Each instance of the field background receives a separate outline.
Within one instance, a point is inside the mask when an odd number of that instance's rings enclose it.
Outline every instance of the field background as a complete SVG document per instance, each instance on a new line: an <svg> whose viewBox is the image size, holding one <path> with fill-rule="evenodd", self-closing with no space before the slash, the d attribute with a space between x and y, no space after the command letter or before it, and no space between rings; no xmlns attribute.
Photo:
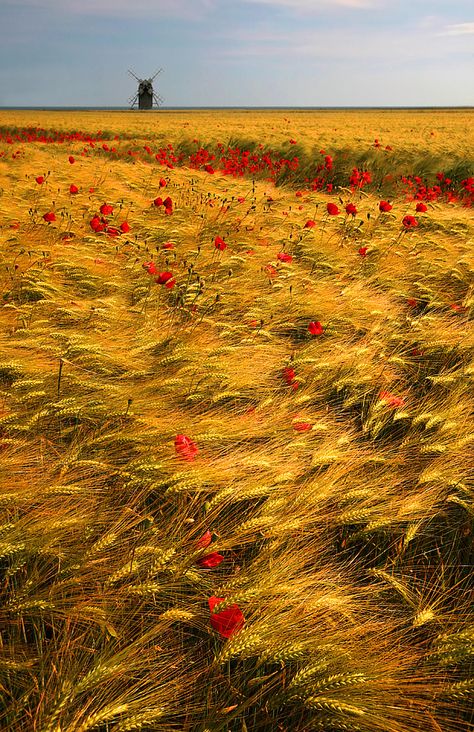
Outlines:
<svg viewBox="0 0 474 732"><path fill-rule="evenodd" d="M129 730L200 732L337 732L452 732L472 729L474 623L472 618L473 414L473 240L474 112L467 110L414 111L220 111L144 113L0 111L0 570L1 574L0 727L17 732L125 732ZM237 627L226 639L215 620L225 611ZM352 169L371 173L371 183L360 185L349 182ZM244 150L255 156L255 172L242 163ZM209 598L224 598L212 617ZM171 206L153 203L170 196Z"/></svg>

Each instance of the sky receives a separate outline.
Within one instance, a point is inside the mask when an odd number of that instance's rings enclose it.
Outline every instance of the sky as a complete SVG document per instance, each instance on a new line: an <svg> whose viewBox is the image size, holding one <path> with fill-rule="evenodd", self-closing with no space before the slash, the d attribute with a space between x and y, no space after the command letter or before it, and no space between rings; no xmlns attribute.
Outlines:
<svg viewBox="0 0 474 732"><path fill-rule="evenodd" d="M128 69L145 79L162 67L154 89L164 98L164 106L289 106L474 106L474 0L0 0L0 106L126 106L137 86Z"/></svg>

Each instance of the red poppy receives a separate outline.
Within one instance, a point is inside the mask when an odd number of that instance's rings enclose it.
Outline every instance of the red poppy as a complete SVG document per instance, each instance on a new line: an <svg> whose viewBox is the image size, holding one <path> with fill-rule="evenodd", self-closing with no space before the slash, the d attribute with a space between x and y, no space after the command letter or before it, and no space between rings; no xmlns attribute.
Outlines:
<svg viewBox="0 0 474 732"><path fill-rule="evenodd" d="M172 208L173 204L171 197L168 196L168 197L163 200L163 206L166 208Z"/></svg>
<svg viewBox="0 0 474 732"><path fill-rule="evenodd" d="M43 219L47 222L52 222L56 221L56 217L54 212L48 212L43 215Z"/></svg>
<svg viewBox="0 0 474 732"><path fill-rule="evenodd" d="M222 251L226 249L227 245L223 239L219 236L216 236L215 239L214 244L216 249L220 251Z"/></svg>
<svg viewBox="0 0 474 732"><path fill-rule="evenodd" d="M222 555L216 552L213 552L197 560L197 564L201 567L206 568L213 568L219 565L224 559Z"/></svg>
<svg viewBox="0 0 474 732"><path fill-rule="evenodd" d="M174 244L171 242L165 242L162 246L163 249L168 249L166 250L173 249L174 249Z"/></svg>
<svg viewBox="0 0 474 732"><path fill-rule="evenodd" d="M38 185L42 185L44 183L45 179L43 176L39 176L35 179Z"/></svg>
<svg viewBox="0 0 474 732"><path fill-rule="evenodd" d="M319 321L313 321L309 323L308 327L308 331L313 335L320 335L323 333L324 329L322 325Z"/></svg>
<svg viewBox="0 0 474 732"><path fill-rule="evenodd" d="M71 184L69 190L71 194L77 194L79 191L78 187L74 184Z"/></svg>
<svg viewBox="0 0 474 732"><path fill-rule="evenodd" d="M238 605L234 604L230 605L220 612L213 612L215 606L224 601L226 598L211 596L208 601L210 612L210 621L212 628L218 632L222 637L229 638L237 631L244 627L245 619Z"/></svg>
<svg viewBox="0 0 474 732"><path fill-rule="evenodd" d="M157 284L164 285L169 289L173 287L175 283L172 273L168 271L164 272L158 273L158 276L155 280Z"/></svg>
<svg viewBox="0 0 474 732"><path fill-rule="evenodd" d="M163 199L160 197L156 197L153 202L156 207L163 205Z"/></svg>
<svg viewBox="0 0 474 732"><path fill-rule="evenodd" d="M206 532L201 536L199 540L197 540L195 545L197 549L203 548L203 549L208 547L212 541L212 534L210 530L206 530Z"/></svg>
<svg viewBox="0 0 474 732"><path fill-rule="evenodd" d="M151 261L150 262L146 262L142 264L143 268L147 270L148 274L153 275L158 273L155 262Z"/></svg>
<svg viewBox="0 0 474 732"><path fill-rule="evenodd" d="M297 422L293 424L293 429L299 432L302 432L307 431L312 429L312 424L307 422Z"/></svg>
<svg viewBox="0 0 474 732"><path fill-rule="evenodd" d="M293 383L295 378L296 374L295 370L291 367L285 367L283 370L283 377L287 384L289 385Z"/></svg>
<svg viewBox="0 0 474 732"><path fill-rule="evenodd" d="M163 178L161 178L159 182L159 186L162 187L166 187L167 183L167 181Z"/></svg>
<svg viewBox="0 0 474 732"><path fill-rule="evenodd" d="M198 452L198 448L195 442L185 435L179 433L175 438L175 449L177 454L184 459L188 461L194 460Z"/></svg>
<svg viewBox="0 0 474 732"><path fill-rule="evenodd" d="M381 391L379 395L380 400L384 401L387 405L394 407L400 407L404 405L404 399L395 395L394 395L387 391Z"/></svg>
<svg viewBox="0 0 474 732"><path fill-rule="evenodd" d="M327 211L329 215L338 215L339 213L339 209L337 205L333 203L328 203L327 206Z"/></svg>
<svg viewBox="0 0 474 732"><path fill-rule="evenodd" d="M283 262L287 263L291 263L293 259L294 258L290 255L284 252L280 252L277 256L277 259Z"/></svg>
<svg viewBox="0 0 474 732"><path fill-rule="evenodd" d="M379 206L379 210L382 212L389 212L393 207L389 202L385 201L380 201Z"/></svg>
<svg viewBox="0 0 474 732"><path fill-rule="evenodd" d="M427 206L422 202L418 202L416 206L416 212L421 213L425 213L427 210Z"/></svg>
<svg viewBox="0 0 474 732"><path fill-rule="evenodd" d="M360 247L358 250L359 255L363 257L365 257L366 256L368 251L368 247Z"/></svg>
<svg viewBox="0 0 474 732"><path fill-rule="evenodd" d="M105 216L110 215L113 211L113 206L105 203L103 204L102 204L99 210Z"/></svg>
<svg viewBox="0 0 474 732"><path fill-rule="evenodd" d="M345 208L346 213L349 215L355 216L357 214L357 210L356 206L352 203L348 203Z"/></svg>
<svg viewBox="0 0 474 732"><path fill-rule="evenodd" d="M127 221L125 221L120 224L120 228L123 233L127 233L129 232L131 227L130 226Z"/></svg>
<svg viewBox="0 0 474 732"><path fill-rule="evenodd" d="M90 225L93 231L98 232L102 231L105 229L105 225L101 220L98 215L96 215L90 220Z"/></svg>
<svg viewBox="0 0 474 732"><path fill-rule="evenodd" d="M304 228L314 228L316 224L317 223L313 220L309 220L305 223Z"/></svg>
<svg viewBox="0 0 474 732"><path fill-rule="evenodd" d="M107 234L112 238L114 238L120 235L121 232L115 227L108 227L107 230Z"/></svg>
<svg viewBox="0 0 474 732"><path fill-rule="evenodd" d="M68 159L70 164L74 164L75 163L75 159L71 154Z"/></svg>
<svg viewBox="0 0 474 732"><path fill-rule="evenodd" d="M405 229L409 229L414 228L418 226L418 222L416 218L411 215L407 215L403 218L402 222Z"/></svg>

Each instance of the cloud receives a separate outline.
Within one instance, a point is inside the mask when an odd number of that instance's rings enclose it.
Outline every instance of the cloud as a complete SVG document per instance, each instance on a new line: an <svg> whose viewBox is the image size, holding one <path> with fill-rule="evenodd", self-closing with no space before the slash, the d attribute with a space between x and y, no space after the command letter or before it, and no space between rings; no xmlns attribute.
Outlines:
<svg viewBox="0 0 474 732"><path fill-rule="evenodd" d="M380 0L243 0L248 3L254 3L277 6L280 7L308 13L336 6L358 9L363 9L372 8L381 3Z"/></svg>
<svg viewBox="0 0 474 732"><path fill-rule="evenodd" d="M451 36L457 36L461 35L474 34L474 22L466 22L464 23L454 24L446 26L445 30L438 35Z"/></svg>
<svg viewBox="0 0 474 732"><path fill-rule="evenodd" d="M216 6L218 0L0 0L3 5L12 7L20 11L28 8L46 11L52 11L58 14L84 16L99 16L107 18L144 16L149 17L174 17L186 19L195 19Z"/></svg>

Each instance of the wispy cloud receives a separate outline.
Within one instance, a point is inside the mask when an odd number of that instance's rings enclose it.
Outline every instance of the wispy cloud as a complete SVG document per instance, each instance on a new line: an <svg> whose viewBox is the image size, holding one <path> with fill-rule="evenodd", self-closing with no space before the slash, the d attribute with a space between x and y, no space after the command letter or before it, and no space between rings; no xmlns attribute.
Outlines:
<svg viewBox="0 0 474 732"><path fill-rule="evenodd" d="M474 22L467 22L463 23L449 25L438 35L453 36L458 36L463 35L474 34Z"/></svg>
<svg viewBox="0 0 474 732"><path fill-rule="evenodd" d="M29 8L47 11L52 11L66 15L114 17L134 17L138 16L159 17L174 17L186 19L191 18L196 19L205 12L214 8L218 4L218 0L68 0L0 0L3 5L25 10Z"/></svg>
<svg viewBox="0 0 474 732"><path fill-rule="evenodd" d="M255 3L276 6L306 13L309 13L327 9L335 6L359 9L363 9L372 8L381 4L380 0L243 0L248 3Z"/></svg>

